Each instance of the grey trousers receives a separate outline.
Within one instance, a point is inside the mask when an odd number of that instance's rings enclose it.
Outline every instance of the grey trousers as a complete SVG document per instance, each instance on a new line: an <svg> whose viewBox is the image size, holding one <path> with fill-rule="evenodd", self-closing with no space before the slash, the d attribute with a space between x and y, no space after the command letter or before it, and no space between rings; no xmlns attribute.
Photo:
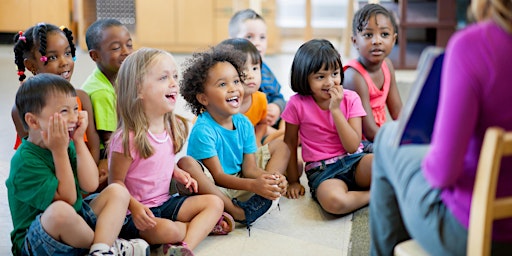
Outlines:
<svg viewBox="0 0 512 256"><path fill-rule="evenodd" d="M402 241L413 238L431 255L466 255L467 231L449 211L441 200L440 195L440 190L432 188L423 175L421 168L421 163L430 145L406 145L395 147L391 145L392 139L396 136L397 122L390 122L381 127L374 143L374 159L372 173L370 208L371 255L393 255L394 246Z"/></svg>

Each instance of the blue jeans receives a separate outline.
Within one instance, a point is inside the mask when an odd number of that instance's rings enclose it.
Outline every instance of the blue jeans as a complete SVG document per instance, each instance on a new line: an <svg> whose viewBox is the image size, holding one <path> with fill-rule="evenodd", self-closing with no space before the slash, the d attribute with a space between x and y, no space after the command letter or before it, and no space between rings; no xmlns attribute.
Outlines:
<svg viewBox="0 0 512 256"><path fill-rule="evenodd" d="M392 139L396 136L397 122L390 122L381 127L374 142L374 155L370 196L370 220L371 242L371 255L393 255L394 246L402 241L413 238L431 255L466 255L467 231L445 206L440 197L440 190L432 188L423 175L421 168L421 163L430 145L405 145L398 147L391 146Z"/></svg>
<svg viewBox="0 0 512 256"><path fill-rule="evenodd" d="M188 196L174 195L171 198L161 205L157 207L150 208L155 217L168 219L174 221L176 221L180 209L182 205ZM128 239L140 238L139 230L137 229L135 225L131 214L125 217L125 221L122 228L119 236L123 238Z"/></svg>
<svg viewBox="0 0 512 256"><path fill-rule="evenodd" d="M22 255L84 255L88 253L89 249L79 248L75 248L56 240L47 233L43 228L40 221L42 214L39 214L29 228L21 251ZM94 194L85 199L82 205L82 209L78 212L92 229L94 229L97 220L95 214L88 204L97 194Z"/></svg>
<svg viewBox="0 0 512 256"><path fill-rule="evenodd" d="M307 170L306 173L312 197L317 201L316 191L320 184L325 181L329 179L337 179L341 180L346 183L349 190L366 190L358 186L355 179L355 171L360 161L367 153L358 153L356 154L348 155L332 164L326 164L322 162L321 166Z"/></svg>

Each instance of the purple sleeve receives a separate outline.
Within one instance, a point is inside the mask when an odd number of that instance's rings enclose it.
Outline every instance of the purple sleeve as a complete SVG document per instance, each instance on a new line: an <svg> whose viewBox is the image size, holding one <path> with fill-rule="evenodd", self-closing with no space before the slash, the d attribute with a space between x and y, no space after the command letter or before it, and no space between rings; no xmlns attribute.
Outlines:
<svg viewBox="0 0 512 256"><path fill-rule="evenodd" d="M424 160L422 167L425 177L432 186L440 188L453 186L463 172L464 166L464 158L472 135L477 124L478 112L480 101L479 96L483 94L478 85L482 82L478 80L482 71L482 60L475 58L480 54L473 54L478 50L471 42L475 39L463 34L456 34L448 44L443 65L440 97L436 120L432 137L431 147ZM475 40L481 41L481 37Z"/></svg>

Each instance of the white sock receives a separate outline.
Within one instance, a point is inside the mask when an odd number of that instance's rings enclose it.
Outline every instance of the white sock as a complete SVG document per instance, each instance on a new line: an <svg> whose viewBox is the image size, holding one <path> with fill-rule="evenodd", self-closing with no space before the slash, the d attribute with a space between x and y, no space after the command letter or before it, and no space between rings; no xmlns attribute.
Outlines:
<svg viewBox="0 0 512 256"><path fill-rule="evenodd" d="M108 245L104 243L97 243L93 244L90 248L90 252L92 252L96 250L100 251L101 252L107 252L109 251L111 246Z"/></svg>

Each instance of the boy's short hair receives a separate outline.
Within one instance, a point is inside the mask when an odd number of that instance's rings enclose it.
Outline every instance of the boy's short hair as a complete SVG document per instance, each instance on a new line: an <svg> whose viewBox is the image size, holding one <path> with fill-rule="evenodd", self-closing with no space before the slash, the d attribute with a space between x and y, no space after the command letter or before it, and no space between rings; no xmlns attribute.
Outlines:
<svg viewBox="0 0 512 256"><path fill-rule="evenodd" d="M253 63L251 64L259 64L261 69L262 63L262 59L260 54L257 48L248 40L244 38L231 38L225 40L218 44L221 45L231 45L234 49L250 55L252 59ZM246 56L244 56L244 59L246 59ZM248 60L244 60L244 64L246 61Z"/></svg>
<svg viewBox="0 0 512 256"><path fill-rule="evenodd" d="M245 9L237 12L231 17L228 28L230 38L231 37L236 37L240 30L240 25L247 20L257 19L264 21L263 17L253 10L251 9Z"/></svg>
<svg viewBox="0 0 512 256"><path fill-rule="evenodd" d="M340 68L341 83L343 83L344 77L341 58L339 53L330 42L324 39L313 39L301 45L295 55L291 69L291 87L293 91L301 95L313 95L309 84L308 77L310 74L318 72L322 68Z"/></svg>
<svg viewBox="0 0 512 256"><path fill-rule="evenodd" d="M22 121L24 128L28 130L28 125L25 120L25 116L27 113L40 114L42 110L47 104L48 96L54 94L60 93L76 97L76 92L73 86L65 79L57 75L49 73L42 73L28 78L18 89L16 96L15 103L19 116Z"/></svg>
<svg viewBox="0 0 512 256"><path fill-rule="evenodd" d="M218 63L223 62L228 62L234 66L242 82L244 78L243 74L244 64L244 54L229 45L218 45L205 51L193 53L192 57L186 60L184 64L185 69L183 73L183 77L180 83L180 93L187 102L187 105L195 115L198 115L204 111L204 106L197 100L196 95L204 93L204 86L207 80L208 73L211 68Z"/></svg>
<svg viewBox="0 0 512 256"><path fill-rule="evenodd" d="M381 14L390 19L393 27L394 32L397 34L398 28L394 15L388 10L381 5L377 4L366 4L355 13L353 20L353 24L352 29L353 35L357 35L357 32L361 32L368 23L368 20L372 17L378 15L376 14Z"/></svg>
<svg viewBox="0 0 512 256"><path fill-rule="evenodd" d="M94 23L90 25L86 32L86 44L88 48L88 50L99 49L101 45L102 36L102 32L106 29L110 27L117 26L124 26L121 22L115 19L101 19L94 22Z"/></svg>

